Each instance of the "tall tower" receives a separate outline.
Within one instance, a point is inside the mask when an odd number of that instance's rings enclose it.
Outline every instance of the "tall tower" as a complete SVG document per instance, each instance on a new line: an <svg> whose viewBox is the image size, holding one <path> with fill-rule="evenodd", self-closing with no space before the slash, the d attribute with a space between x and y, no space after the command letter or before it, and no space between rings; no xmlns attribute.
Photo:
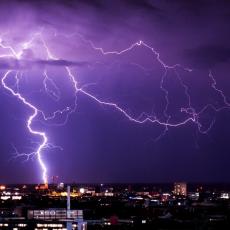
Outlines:
<svg viewBox="0 0 230 230"><path fill-rule="evenodd" d="M67 230L72 230L72 226L71 211L70 196L70 186L67 186ZM77 222L78 230L87 230L87 222L84 222L83 219L83 215L79 218L78 216L77 219L75 221Z"/></svg>
<svg viewBox="0 0 230 230"><path fill-rule="evenodd" d="M72 230L72 222L70 220L71 215L70 211L71 213L70 206L70 187L68 184L67 189L67 230Z"/></svg>

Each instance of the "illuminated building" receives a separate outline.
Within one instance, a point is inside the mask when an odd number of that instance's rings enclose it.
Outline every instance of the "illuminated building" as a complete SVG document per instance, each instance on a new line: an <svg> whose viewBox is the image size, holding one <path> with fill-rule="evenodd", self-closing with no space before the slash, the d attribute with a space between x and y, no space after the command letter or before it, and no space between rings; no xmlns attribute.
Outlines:
<svg viewBox="0 0 230 230"><path fill-rule="evenodd" d="M175 183L174 184L174 194L176 195L187 196L187 184L183 182L177 182Z"/></svg>
<svg viewBox="0 0 230 230"><path fill-rule="evenodd" d="M37 190L48 190L48 184L46 183L44 184L38 185L34 188Z"/></svg>
<svg viewBox="0 0 230 230"><path fill-rule="evenodd" d="M223 199L229 199L230 198L229 193L225 192L223 192L220 194L220 198Z"/></svg>
<svg viewBox="0 0 230 230"><path fill-rule="evenodd" d="M49 220L53 220L68 219L66 218L73 220L73 221L76 219L83 219L83 211L81 210L68 210L68 211L65 209L56 209L52 208L52 209L33 210L28 210L28 219L32 219Z"/></svg>
<svg viewBox="0 0 230 230"><path fill-rule="evenodd" d="M4 185L0 185L0 190L5 190L6 188L6 186Z"/></svg>

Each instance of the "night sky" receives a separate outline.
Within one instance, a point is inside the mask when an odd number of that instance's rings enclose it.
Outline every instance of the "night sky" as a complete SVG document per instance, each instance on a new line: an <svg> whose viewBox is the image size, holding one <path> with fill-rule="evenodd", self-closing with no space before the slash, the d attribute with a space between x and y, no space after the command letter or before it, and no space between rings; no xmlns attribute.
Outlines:
<svg viewBox="0 0 230 230"><path fill-rule="evenodd" d="M54 144L60 147L43 149L42 157L47 167L49 180L54 175L59 175L59 181L70 182L100 183L113 182L131 183L142 182L172 182L177 181L200 182L230 182L230 81L229 77L230 67L230 0L197 0L193 1L175 0L124 0L108 1L104 0L40 1L0 1L0 43L6 47L11 47L18 52L22 51L20 58L4 56L12 53L9 48L0 47L0 63L1 81L7 70L13 70L6 82L14 90L19 93L48 117L56 111L68 108L73 109L76 101L76 111L67 116L69 111L57 115L54 119L45 121L40 112L33 121L33 128L46 133L51 148ZM0 84L0 122L1 126L0 139L0 183L41 183L41 170L36 157L31 156L27 161L25 156L15 157L15 148L19 154L34 152L42 139L28 132L26 122L32 111ZM65 68L70 68L80 88L102 101L114 103L135 119L143 120L147 116L165 123L177 124L189 118L195 118L175 128L147 121L142 124L131 121L113 106L102 105L84 93L75 93L72 83ZM99 47L105 52L121 51L140 41L157 51L163 63L168 66L167 72L154 53L147 46L139 45L118 55L114 53L103 55ZM22 46L39 32L56 60L47 58L47 51L41 39L36 37L26 48ZM49 78L44 84L44 73L48 74ZM18 85L15 77L18 72ZM188 109L186 114L183 108Z"/></svg>

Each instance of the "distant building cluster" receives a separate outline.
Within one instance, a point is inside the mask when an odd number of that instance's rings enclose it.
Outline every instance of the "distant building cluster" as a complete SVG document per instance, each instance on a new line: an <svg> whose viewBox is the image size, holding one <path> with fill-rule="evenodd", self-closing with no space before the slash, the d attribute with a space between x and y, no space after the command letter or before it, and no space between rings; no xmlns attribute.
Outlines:
<svg viewBox="0 0 230 230"><path fill-rule="evenodd" d="M181 196L187 196L187 184L183 182L179 182L181 183L174 183L174 194L178 196L180 195Z"/></svg>

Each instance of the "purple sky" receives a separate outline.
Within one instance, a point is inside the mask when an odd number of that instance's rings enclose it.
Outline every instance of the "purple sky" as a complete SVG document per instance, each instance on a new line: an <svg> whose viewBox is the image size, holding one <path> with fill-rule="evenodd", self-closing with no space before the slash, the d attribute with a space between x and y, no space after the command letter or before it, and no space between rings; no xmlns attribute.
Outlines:
<svg viewBox="0 0 230 230"><path fill-rule="evenodd" d="M182 122L189 118L194 118L195 122L189 122L178 127L169 127L165 133L165 126L149 122L138 124L130 121L118 110L110 106L103 106L83 93L77 93L76 111L69 116L68 122L64 125L59 125L65 121L66 113L46 122L39 113L32 126L40 131L45 131L49 139L49 143L60 146L62 150L58 148L43 151L43 158L47 166L49 178L53 175L58 175L61 181L74 182L170 182L183 180L193 182L229 182L230 170L229 166L230 156L229 136L230 122L230 82L228 74L230 70L230 2L222 0L218 1L144 0L105 1L100 0L52 1L39 1L0 1L0 32L1 44L12 47L18 52L22 51L21 58L7 57L0 57L0 71L2 76L9 70L18 71L19 80L18 89L15 84L15 73L9 76L7 84L20 93L48 116L57 110L74 106L75 100L74 89L65 68L70 68L80 88L103 101L115 103L132 117L138 119L143 112L162 122L173 124ZM23 157L14 158L14 145L19 152L31 153L38 145L40 138L30 134L26 127L26 121L31 114L31 110L14 97L1 85L0 90L0 107L1 134L0 145L1 158L0 165L0 183L22 183L41 182L41 170L35 157L25 162ZM179 63L181 66L165 69L151 49L141 45L119 55L113 54L103 55L96 47L101 47L106 52L124 50L140 40L160 54L160 59L165 64L172 66ZM40 38L35 38L28 47L22 49L22 45L36 34L40 32L50 51L58 60L47 59L47 52ZM50 78L46 83L47 91L44 86L44 70ZM0 55L9 54L9 49L0 48ZM191 108L186 112L181 112L181 108Z"/></svg>

